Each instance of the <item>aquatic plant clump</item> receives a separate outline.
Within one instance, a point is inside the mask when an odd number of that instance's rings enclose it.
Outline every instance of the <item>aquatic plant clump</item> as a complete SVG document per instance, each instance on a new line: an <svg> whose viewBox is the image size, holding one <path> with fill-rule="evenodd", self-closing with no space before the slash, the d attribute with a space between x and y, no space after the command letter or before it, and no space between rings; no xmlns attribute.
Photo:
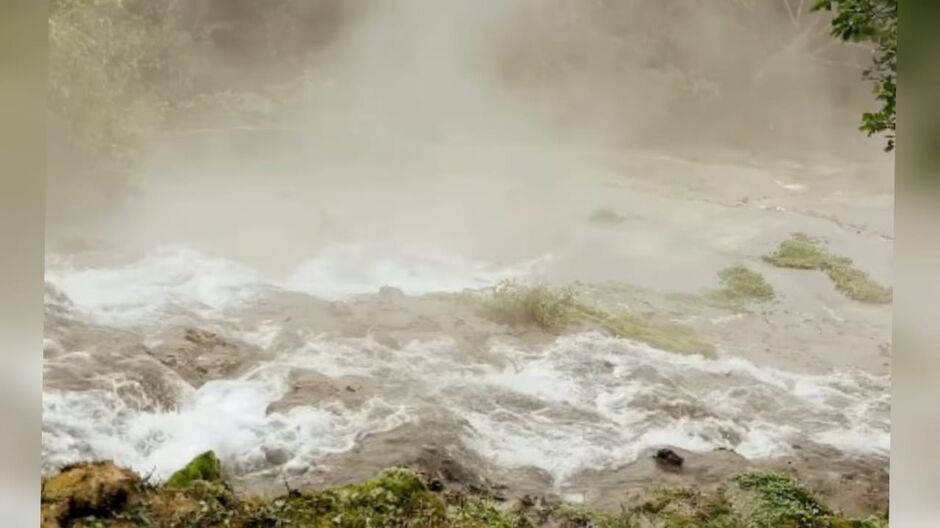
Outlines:
<svg viewBox="0 0 940 528"><path fill-rule="evenodd" d="M641 342L662 350L680 353L710 355L714 353L714 347L699 336L694 329L680 324L628 313L613 313L582 303L569 288L553 288L544 284L526 285L513 281L503 281L481 298L485 316L497 322L512 325L530 325L555 334L575 325L588 325L601 328L616 337Z"/></svg>
<svg viewBox="0 0 940 528"><path fill-rule="evenodd" d="M608 313L595 308L579 304L577 311L581 319L604 329L616 337L641 342L657 349L684 354L699 354L705 356L712 356L715 351L714 346L699 335L693 328L677 323L656 320L652 318L628 313Z"/></svg>
<svg viewBox="0 0 940 528"><path fill-rule="evenodd" d="M42 528L214 527L245 528L275 527L354 528L387 527L434 528L527 528L570 527L629 528L643 526L726 528L887 528L885 515L856 521L833 513L814 496L789 477L767 473L751 473L738 476L709 494L693 489L655 489L629 504L624 504L618 513L606 513L526 496L516 501L498 501L482 492L471 494L447 490L445 485L429 486L423 476L406 469L390 469L380 476L362 483L322 490L299 491L288 488L286 494L271 499L235 495L225 483L194 479L181 488L150 484L131 471L107 462L73 465L42 481ZM204 465L205 458L194 461L195 467Z"/></svg>
<svg viewBox="0 0 940 528"><path fill-rule="evenodd" d="M782 242L777 250L770 254L763 257L764 261L778 267L798 269L823 269L830 261L832 257L820 248L817 241L802 233L794 233L789 239Z"/></svg>
<svg viewBox="0 0 940 528"><path fill-rule="evenodd" d="M484 300L484 309L489 317L500 322L513 325L526 324L537 326L546 331L557 332L573 322L576 305L573 291L569 289L555 289L543 284L528 286L512 281L502 281L493 288L491 292Z"/></svg>
<svg viewBox="0 0 940 528"><path fill-rule="evenodd" d="M740 265L737 265L721 270L718 275L723 288L715 294L732 301L743 301L766 302L774 299L775 293L773 288L760 274Z"/></svg>
<svg viewBox="0 0 940 528"><path fill-rule="evenodd" d="M695 294L680 293L670 294L670 298L695 306L706 306L734 312L745 312L750 305L772 302L776 297L776 292L770 283L760 274L742 265L735 265L718 271L718 277L721 287L714 289L707 289Z"/></svg>
<svg viewBox="0 0 940 528"><path fill-rule="evenodd" d="M827 274L837 290L848 298L861 302L873 304L886 304L892 302L893 290L876 282L865 272L856 268L851 259L831 254L821 247L821 243L805 234L795 233L787 240L781 243L778 249L772 253L763 257L765 261L777 267L810 270L820 270Z"/></svg>

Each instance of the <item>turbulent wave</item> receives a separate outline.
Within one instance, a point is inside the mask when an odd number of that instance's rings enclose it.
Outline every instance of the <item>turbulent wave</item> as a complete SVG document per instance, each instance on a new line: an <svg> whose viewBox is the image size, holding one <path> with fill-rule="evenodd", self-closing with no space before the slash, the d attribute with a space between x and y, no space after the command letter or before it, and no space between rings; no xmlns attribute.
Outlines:
<svg viewBox="0 0 940 528"><path fill-rule="evenodd" d="M146 380L91 365L93 384L79 391L65 383L47 384L44 400L43 453L46 470L77 459L108 458L162 478L199 451L214 449L233 471L245 474L275 468L295 475L311 470L332 454L351 452L371 435L391 434L407 423L415 427L445 415L453 425L453 440L502 468L539 468L561 484L581 470L617 467L635 459L646 448L665 444L699 452L727 447L751 459L770 459L821 446L854 455L887 457L889 449L888 379L856 370L807 375L761 366L723 350L716 358L680 355L592 332L561 336L546 342L529 342L498 334L473 347L447 334L396 342L307 331L302 322L250 316L258 305L270 310L272 292L299 290L332 298L373 292L381 285L397 286L412 294L477 287L534 270L532 263L502 269L467 263L456 266L461 275L438 275L436 269L455 269L453 260L423 258L423 267L404 257L375 265L360 280L336 281L329 255L304 266L285 283L267 283L249 269L232 262L187 251L162 250L138 261L111 267L81 267L75 261L52 260L46 278L61 295L47 297L47 307L107 329L136 328L145 338L167 323L167 314L183 312L209 326L223 320L229 337L259 348L265 355L230 377L210 380L197 387L184 382L171 368L161 368L162 385L173 387L169 402L157 398ZM98 357L50 337L46 346L59 352L46 360L46 369L72 370ZM336 385L339 390L317 392L316 386ZM414 274L395 275L401 269L414 270Z"/></svg>

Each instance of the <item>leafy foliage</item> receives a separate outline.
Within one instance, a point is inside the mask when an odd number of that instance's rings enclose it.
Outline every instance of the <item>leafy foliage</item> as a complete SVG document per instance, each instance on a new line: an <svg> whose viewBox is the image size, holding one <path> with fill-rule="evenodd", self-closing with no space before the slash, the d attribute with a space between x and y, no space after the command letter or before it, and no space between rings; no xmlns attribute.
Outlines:
<svg viewBox="0 0 940 528"><path fill-rule="evenodd" d="M890 152L895 146L896 112L897 40L897 25L898 9L897 0L817 0L814 9L831 11L835 13L832 23L832 34L844 41L871 42L875 47L872 66L864 71L863 77L875 83L875 96L882 106L880 110L864 113L860 129L871 135L878 133L886 133L887 141L885 149Z"/></svg>

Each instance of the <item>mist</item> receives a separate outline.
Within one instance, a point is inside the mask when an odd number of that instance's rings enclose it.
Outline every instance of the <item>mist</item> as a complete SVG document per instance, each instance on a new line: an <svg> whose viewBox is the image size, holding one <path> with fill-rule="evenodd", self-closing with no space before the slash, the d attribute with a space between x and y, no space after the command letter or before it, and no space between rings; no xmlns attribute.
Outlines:
<svg viewBox="0 0 940 528"><path fill-rule="evenodd" d="M676 0L341 1L127 0L104 10L115 31L94 50L140 74L121 77L68 47L53 47L58 108L49 115L43 437L44 474L87 460L110 460L161 481L202 452L217 454L235 492L275 494L360 482L390 467L407 467L440 481L442 488L507 502L516 499L623 512L624 497L660 486L689 486L738 508L722 495L745 470L793 474L840 512L861 518L886 511L889 450L894 157L858 130L858 118L874 103L870 85L860 79L872 50L833 38L828 13L811 12L804 1ZM84 42L100 13L73 8L60 18L56 42Z"/></svg>
<svg viewBox="0 0 940 528"><path fill-rule="evenodd" d="M824 61L789 43L807 25L826 38L826 14L806 13L795 27L781 10L755 8L734 19L722 2L569 2L522 0L485 5L467 0L436 2L411 0L393 3L359 2L321 10L332 24L323 38L293 44L308 47L281 66L218 43L193 49L193 56L205 61L204 82L258 83L257 77L304 78L288 101L274 101L263 124L214 123L211 115L149 139L144 162L116 190L105 180L75 175L76 163L55 163L64 153L50 150L50 240L82 245L98 239L134 252L164 244L182 244L225 254L282 274L335 240L373 245L430 247L490 260L518 259L520 244L542 253L565 241L573 218L587 214L577 195L580 181L615 178L629 164L632 178L656 152L713 158L878 161L877 149L854 132L855 120L870 98L851 63L860 64L858 50L834 47ZM681 188L684 174L668 176ZM760 34L763 48L750 45ZM785 53L767 54L775 45Z"/></svg>

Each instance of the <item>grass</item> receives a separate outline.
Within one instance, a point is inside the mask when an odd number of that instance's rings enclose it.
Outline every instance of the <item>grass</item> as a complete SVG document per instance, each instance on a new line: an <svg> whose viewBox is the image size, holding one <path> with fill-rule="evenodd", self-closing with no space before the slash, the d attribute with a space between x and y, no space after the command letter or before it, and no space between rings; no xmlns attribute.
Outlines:
<svg viewBox="0 0 940 528"><path fill-rule="evenodd" d="M551 333L559 333L570 327L587 324L604 330L616 337L641 342L658 349L680 353L710 355L714 354L714 347L706 341L693 329L684 325L628 313L611 313L581 302L570 288L553 288L543 284L526 285L513 281L503 281L482 297L484 316L499 323L511 325L530 325Z"/></svg>
<svg viewBox="0 0 940 528"><path fill-rule="evenodd" d="M129 528L162 526L182 528L285 528L289 527L336 528L404 527L415 528L628 528L649 527L680 528L887 528L886 516L873 516L863 520L851 519L834 513L792 478L770 473L742 473L712 492L684 488L652 489L630 505L624 504L618 513L604 513L552 502L524 500L499 505L484 494L467 494L450 491L431 492L423 477L407 469L395 468L362 483L321 490L299 491L288 488L283 496L270 498L236 495L227 484L195 479L179 489L150 485L130 471L107 462L74 465L43 481L41 528ZM94 497L94 501L75 501L76 497Z"/></svg>
<svg viewBox="0 0 940 528"><path fill-rule="evenodd" d="M825 528L826 524L821 521L831 514L811 493L790 477L776 474L755 472L736 476L734 482L739 490L750 495L756 506L751 508L748 516L753 526L773 528L788 526L813 528L818 527Z"/></svg>
<svg viewBox="0 0 940 528"><path fill-rule="evenodd" d="M877 283L865 272L856 268L850 258L830 254L823 246L821 242L801 233L796 233L782 243L776 251L763 257L765 261L777 267L810 270L820 270L827 274L837 290L848 298L860 302L872 304L887 304L893 302L893 289Z"/></svg>
<svg viewBox="0 0 940 528"><path fill-rule="evenodd" d="M800 269L824 269L833 257L820 248L818 242L807 235L802 233L795 233L787 240L781 243L776 251L764 257L765 261L777 267Z"/></svg>
<svg viewBox="0 0 940 528"><path fill-rule="evenodd" d="M742 265L735 265L718 271L718 277L721 287L716 289L707 289L697 294L677 293L669 295L670 298L693 305L701 305L736 312L745 312L749 305L756 303L765 303L773 301L776 297L776 293L770 283L760 274Z"/></svg>
<svg viewBox="0 0 940 528"><path fill-rule="evenodd" d="M581 318L604 329L616 337L644 343L657 349L684 354L699 354L705 356L710 356L714 355L715 350L713 345L705 340L692 328L681 324L664 321L660 321L650 317L626 313L607 313L589 306L580 305L576 307Z"/></svg>
<svg viewBox="0 0 940 528"><path fill-rule="evenodd" d="M572 289L555 289L543 284L529 286L506 280L496 285L484 299L485 315L492 320L509 325L532 325L549 332L558 332L575 322L578 304Z"/></svg>
<svg viewBox="0 0 940 528"><path fill-rule="evenodd" d="M736 265L722 270L718 274L722 287L715 294L731 302L767 302L773 300L775 296L775 292L773 288L760 274L740 265Z"/></svg>

